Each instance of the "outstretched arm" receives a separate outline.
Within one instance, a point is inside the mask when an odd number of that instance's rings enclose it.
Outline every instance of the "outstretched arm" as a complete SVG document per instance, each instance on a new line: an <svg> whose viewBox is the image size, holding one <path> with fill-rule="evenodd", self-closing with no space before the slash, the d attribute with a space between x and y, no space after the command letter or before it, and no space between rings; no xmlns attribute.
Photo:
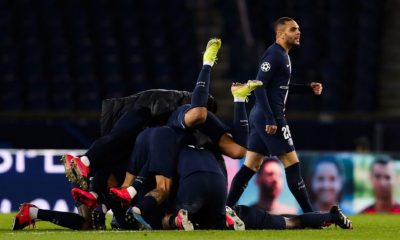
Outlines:
<svg viewBox="0 0 400 240"><path fill-rule="evenodd" d="M310 91L310 90L316 95L321 95L323 88L322 84L317 82L312 82L308 84L304 84L290 83L289 86L289 93L292 94L305 93L309 93Z"/></svg>

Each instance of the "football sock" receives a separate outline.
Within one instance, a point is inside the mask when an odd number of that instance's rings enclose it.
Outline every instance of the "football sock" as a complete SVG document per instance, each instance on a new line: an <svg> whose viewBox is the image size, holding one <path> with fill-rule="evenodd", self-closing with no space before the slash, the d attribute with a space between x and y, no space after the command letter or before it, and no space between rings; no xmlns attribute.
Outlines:
<svg viewBox="0 0 400 240"><path fill-rule="evenodd" d="M37 218L38 212L38 208L36 207L30 207L29 210L29 215L32 220L38 219Z"/></svg>
<svg viewBox="0 0 400 240"><path fill-rule="evenodd" d="M76 230L82 229L82 226L85 221L85 219L81 216L77 214L68 212L63 212L48 210L38 209L37 218L37 219L54 223L55 224L64 227Z"/></svg>
<svg viewBox="0 0 400 240"><path fill-rule="evenodd" d="M211 66L207 65L203 65L198 77L195 88L194 88L191 100L191 106L194 107L207 107L208 98L209 92L209 87L211 71Z"/></svg>
<svg viewBox="0 0 400 240"><path fill-rule="evenodd" d="M313 209L303 180L301 176L300 167L300 163L296 163L286 168L285 169L286 177L289 188L291 192L294 196L302 209L304 213L309 212L313 212Z"/></svg>
<svg viewBox="0 0 400 240"><path fill-rule="evenodd" d="M144 179L141 177L140 176L136 177L136 178L132 186L133 186L133 187L136 191L140 191L142 188Z"/></svg>
<svg viewBox="0 0 400 240"><path fill-rule="evenodd" d="M244 147L247 147L247 143L248 139L249 131L248 119L245 104L245 102L234 102L234 116L232 132L233 137L236 143Z"/></svg>
<svg viewBox="0 0 400 240"><path fill-rule="evenodd" d="M169 226L171 229L175 229L177 228L176 221L176 216L173 215L169 217L169 221L167 222L169 222Z"/></svg>
<svg viewBox="0 0 400 240"><path fill-rule="evenodd" d="M82 163L87 167L89 167L90 163L90 162L87 156L81 156L80 158Z"/></svg>
<svg viewBox="0 0 400 240"><path fill-rule="evenodd" d="M127 188L127 190L131 198L134 198L135 197L137 193L136 189L132 186L131 186Z"/></svg>
<svg viewBox="0 0 400 240"><path fill-rule="evenodd" d="M107 186L108 182L108 179L110 175L110 172L106 170L97 170L94 176L91 180L89 186L89 192L97 199L101 202L104 200L103 196L104 194L108 194L108 190Z"/></svg>
<svg viewBox="0 0 400 240"><path fill-rule="evenodd" d="M309 228L319 228L324 226L328 224L336 222L338 217L334 214L328 213L313 213L309 212L311 213L305 213L301 215L294 217L299 219L302 225L302 227Z"/></svg>
<svg viewBox="0 0 400 240"><path fill-rule="evenodd" d="M95 192L89 192L90 194L94 196L94 198L98 199L96 198L98 198L98 194Z"/></svg>
<svg viewBox="0 0 400 240"><path fill-rule="evenodd" d="M240 169L236 174L232 181L230 190L228 196L227 201L227 205L231 207L235 205L236 203L240 198L246 188L249 181L255 173L253 170L244 165L243 164L241 168Z"/></svg>
<svg viewBox="0 0 400 240"><path fill-rule="evenodd" d="M137 208L140 209L140 214L144 217L150 212L158 206L157 202L155 198L151 196L144 196L141 201L139 201L136 205Z"/></svg>

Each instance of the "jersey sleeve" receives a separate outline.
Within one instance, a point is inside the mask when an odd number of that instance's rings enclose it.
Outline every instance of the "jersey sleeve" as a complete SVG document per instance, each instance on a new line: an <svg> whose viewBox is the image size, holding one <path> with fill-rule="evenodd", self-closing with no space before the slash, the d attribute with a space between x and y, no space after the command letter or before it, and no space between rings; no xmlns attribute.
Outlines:
<svg viewBox="0 0 400 240"><path fill-rule="evenodd" d="M229 131L229 127L225 125L222 121L218 120L220 119L212 113L208 112L206 122L200 126L199 129L202 133L206 135L212 140L214 144L218 144L221 137L221 136Z"/></svg>
<svg viewBox="0 0 400 240"><path fill-rule="evenodd" d="M172 113L169 118L167 124L167 126L172 127L183 129L185 129L187 128L185 124L184 119L186 112L190 110L191 109L191 105L190 104L186 104L181 106Z"/></svg>
<svg viewBox="0 0 400 240"><path fill-rule="evenodd" d="M272 111L266 94L266 90L269 86L271 81L273 80L274 74L280 66L279 59L273 54L269 54L263 58L260 64L258 72L256 79L262 81L264 87L260 88L257 88L254 92L258 102L263 110L265 116L267 120L266 124L271 125L276 125L273 113Z"/></svg>

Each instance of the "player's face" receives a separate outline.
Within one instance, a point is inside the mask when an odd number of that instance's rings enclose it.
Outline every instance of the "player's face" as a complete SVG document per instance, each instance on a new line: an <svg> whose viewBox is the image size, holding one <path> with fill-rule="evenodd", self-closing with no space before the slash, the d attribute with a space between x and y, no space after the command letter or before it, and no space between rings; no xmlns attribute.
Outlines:
<svg viewBox="0 0 400 240"><path fill-rule="evenodd" d="M393 168L392 164L388 163L389 164L375 164L373 167L371 175L371 180L376 197L381 198L390 198L392 193L392 188L394 184L394 177Z"/></svg>
<svg viewBox="0 0 400 240"><path fill-rule="evenodd" d="M326 204L337 204L342 185L342 181L337 168L333 163L326 162L318 165L315 171L315 175L313 176L312 183L311 187L313 192L317 199L315 201Z"/></svg>
<svg viewBox="0 0 400 240"><path fill-rule="evenodd" d="M294 21L289 21L285 23L283 30L281 34L283 34L281 36L286 43L287 45L291 46L300 45L300 37L301 33L299 29L299 25Z"/></svg>
<svg viewBox="0 0 400 240"><path fill-rule="evenodd" d="M257 178L257 183L260 189L260 191L263 191L265 195L266 194L271 197L277 197L280 193L282 189L283 184L282 179L282 172L281 168L278 163L274 162L269 162L264 165Z"/></svg>

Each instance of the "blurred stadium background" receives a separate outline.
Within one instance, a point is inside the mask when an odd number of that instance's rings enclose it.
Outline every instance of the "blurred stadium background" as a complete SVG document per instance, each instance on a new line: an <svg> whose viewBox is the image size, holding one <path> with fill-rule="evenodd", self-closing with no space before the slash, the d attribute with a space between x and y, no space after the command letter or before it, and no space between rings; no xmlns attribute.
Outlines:
<svg viewBox="0 0 400 240"><path fill-rule="evenodd" d="M321 97L302 95L289 97L287 116L296 147L301 151L354 151L358 144L373 152L384 152L397 159L400 145L400 82L400 21L397 15L400 9L400 2L395 0L246 0L228 1L206 0L20 0L0 0L0 196L1 211L16 210L22 196L28 202L38 194L16 193L17 189L33 178L57 191L62 183L42 174L56 174L58 179L64 181L55 149L87 149L100 134L99 121L102 99L125 96L151 88L191 90L201 64L201 53L207 40L212 37L222 37L223 44L218 63L213 70L211 93L217 97L219 107L218 115L229 122L232 114L231 97L229 87L232 82L242 82L255 77L260 56L265 48L275 40L271 22L282 16L293 17L301 27L301 48L291 50L294 82L301 83L320 81L325 86ZM49 190L50 208L55 206L58 195ZM7 198L13 201L7 202L1 202ZM69 192L66 185L65 195Z"/></svg>

